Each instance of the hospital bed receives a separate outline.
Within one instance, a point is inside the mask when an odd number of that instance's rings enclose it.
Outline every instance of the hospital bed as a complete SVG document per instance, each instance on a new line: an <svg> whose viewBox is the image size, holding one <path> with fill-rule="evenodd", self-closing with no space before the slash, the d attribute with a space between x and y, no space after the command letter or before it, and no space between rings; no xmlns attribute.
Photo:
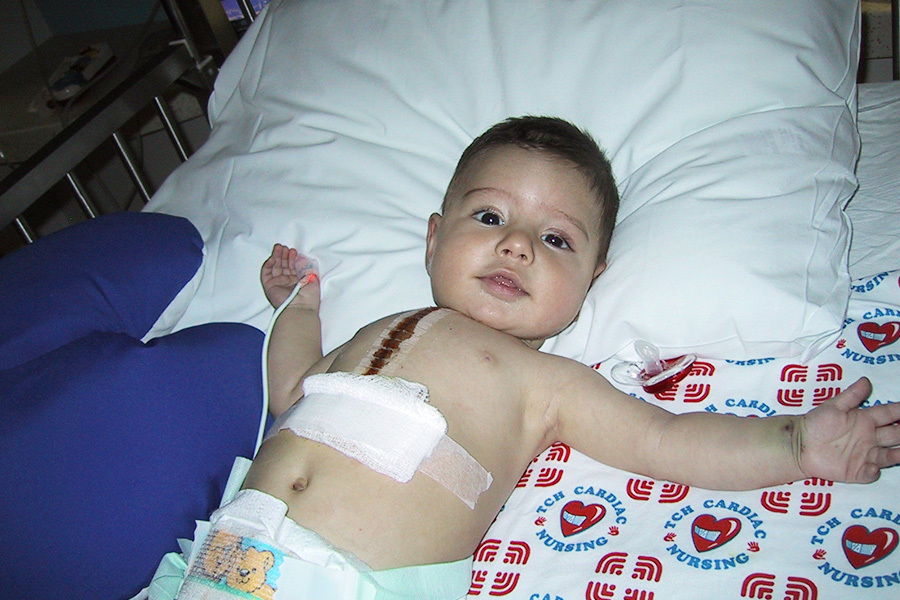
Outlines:
<svg viewBox="0 0 900 600"><path fill-rule="evenodd" d="M865 375L875 385L870 403L900 401L900 83L857 84L861 6L845 0L588 2L463 0L450 2L272 0L222 66L208 107L212 130L208 142L170 176L133 224L107 218L93 228L93 239L135 249L136 274L113 273L99 284L103 305L116 313L119 289L124 304L143 307L128 333L130 351L112 353L123 389L156 389L169 372L148 368L134 384L135 363L177 347L179 355L160 360L165 367L190 365L181 384L168 386L166 412L145 409L140 428L105 415L89 435L99 441L115 428L149 432L165 450L145 449L136 482L180 472L181 479L140 492L140 509L110 526L95 547L108 544L121 576L107 588L126 598L146 584L160 550L167 551L215 506L234 454L251 452L259 416L259 375L237 376L259 366L257 355L271 311L258 284L258 268L276 241L295 245L321 264L323 340L327 352L374 318L431 303L423 255L427 216L437 210L457 157L475 135L509 115L556 114L592 131L611 160L623 198L606 271L595 284L577 321L542 348L587 363L609 378L618 363L636 360L635 341L654 343L663 356L697 355L685 379L657 394L613 380L617 387L674 412L704 410L753 417L805 412ZM785 599L895 598L900 591L900 471L892 469L869 487L810 480L749 493L712 492L641 477L599 465L561 444L537 457L476 551L470 598L661 600L706 597ZM53 516L9 508L17 542L35 543ZM4 366L3 384L23 396L20 371L42 359L41 345ZM59 541L55 560L75 564L67 575L77 581L77 548ZM4 484L30 485L25 468L4 466ZM96 462L119 474L125 458L96 452ZM133 527L162 533L152 544L127 535ZM29 472L43 468L52 452L30 452ZM117 491L105 519L124 510L128 495ZM38 374L70 373L57 355ZM65 341L79 340L90 319L80 316ZM82 288L71 282L70 295L50 298L66 309ZM77 522L89 508L74 501L68 519ZM131 244L116 241L119 227L129 227ZM106 250L91 259L102 263L117 252ZM26 439L7 425L6 440ZM144 237L164 248L142 250ZM103 353L72 352L85 361ZM29 502L44 502L34 486ZM19 320L45 322L30 312Z"/></svg>

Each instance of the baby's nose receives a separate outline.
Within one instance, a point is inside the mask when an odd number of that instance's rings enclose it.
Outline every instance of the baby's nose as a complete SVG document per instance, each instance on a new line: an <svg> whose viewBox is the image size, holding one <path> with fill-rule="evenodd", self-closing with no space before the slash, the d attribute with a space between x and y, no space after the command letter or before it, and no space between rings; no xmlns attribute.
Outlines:
<svg viewBox="0 0 900 600"><path fill-rule="evenodd" d="M533 256L533 248L531 240L525 232L517 231L512 231L505 235L498 245L498 251L502 256L519 260L530 261Z"/></svg>

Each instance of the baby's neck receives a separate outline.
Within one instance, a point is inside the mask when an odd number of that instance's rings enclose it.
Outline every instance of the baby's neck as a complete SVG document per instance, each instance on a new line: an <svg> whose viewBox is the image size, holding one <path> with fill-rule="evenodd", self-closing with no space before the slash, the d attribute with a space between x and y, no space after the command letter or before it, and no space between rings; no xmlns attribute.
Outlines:
<svg viewBox="0 0 900 600"><path fill-rule="evenodd" d="M526 346L535 350L539 350L546 340L546 338L536 339L527 339L516 337ZM451 307L441 305L436 303L437 307L459 313L459 311ZM485 326L490 328L491 326L477 319L472 319ZM468 318L472 318L470 315Z"/></svg>
<svg viewBox="0 0 900 600"><path fill-rule="evenodd" d="M545 339L535 340L527 340L519 338L525 345L535 350L539 350L543 344L546 340Z"/></svg>

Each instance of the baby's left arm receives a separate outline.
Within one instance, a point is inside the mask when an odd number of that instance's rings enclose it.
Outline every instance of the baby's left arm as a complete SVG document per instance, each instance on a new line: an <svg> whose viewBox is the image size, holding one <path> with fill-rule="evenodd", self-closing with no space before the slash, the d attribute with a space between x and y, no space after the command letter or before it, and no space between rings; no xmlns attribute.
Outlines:
<svg viewBox="0 0 900 600"><path fill-rule="evenodd" d="M557 439L605 464L650 477L711 489L736 490L761 488L811 477L839 481L865 483L877 480L880 469L900 463L900 403L864 408L858 406L872 392L868 380L861 380L836 397L804 415L751 418L702 412L675 415L649 403L620 392L594 372L589 377L584 372L566 377L564 384L559 386L556 415Z"/></svg>

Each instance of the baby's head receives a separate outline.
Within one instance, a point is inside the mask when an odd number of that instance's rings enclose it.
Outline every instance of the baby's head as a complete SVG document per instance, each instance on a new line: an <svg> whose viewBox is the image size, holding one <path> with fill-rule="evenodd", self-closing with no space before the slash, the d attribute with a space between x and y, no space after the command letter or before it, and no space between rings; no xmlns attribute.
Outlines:
<svg viewBox="0 0 900 600"><path fill-rule="evenodd" d="M549 117L521 117L499 123L474 140L463 153L445 195L441 215L433 214L429 222L426 262L436 303L460 311L483 323L537 345L566 327L575 319L593 280L603 271L618 204L618 194L608 160L591 137L566 121Z"/></svg>
<svg viewBox="0 0 900 600"><path fill-rule="evenodd" d="M535 151L569 164L582 174L593 195L600 210L600 219L595 224L600 235L600 262L605 261L615 222L619 204L619 195L609 160L590 134L565 120L556 117L526 116L517 118L511 118L494 125L479 136L463 151L446 191L441 210L445 210L455 193L459 193L459 182L471 167L483 159L484 155L500 147L512 146Z"/></svg>

